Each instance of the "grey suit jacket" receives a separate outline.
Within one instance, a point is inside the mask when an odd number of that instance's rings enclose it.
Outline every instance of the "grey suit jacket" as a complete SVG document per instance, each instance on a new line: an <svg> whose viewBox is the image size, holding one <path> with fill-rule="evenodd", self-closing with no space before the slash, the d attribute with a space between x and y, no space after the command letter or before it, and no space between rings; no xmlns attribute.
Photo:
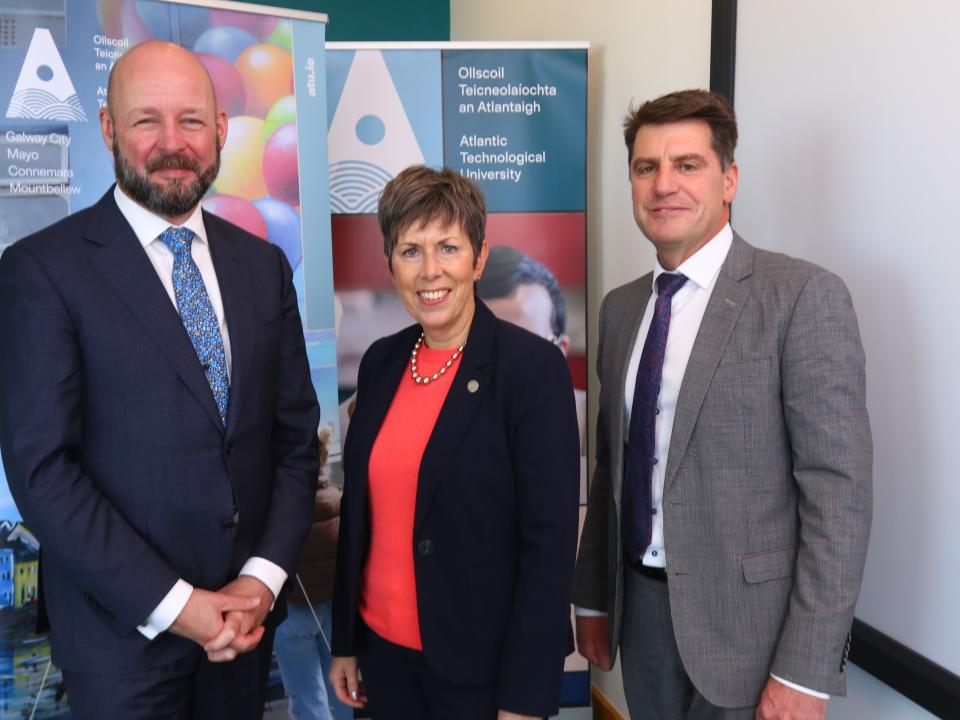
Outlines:
<svg viewBox="0 0 960 720"><path fill-rule="evenodd" d="M840 278L810 263L756 249L735 236L702 320L679 393L664 482L663 511L670 602L678 648L688 675L703 697L720 706L755 705L770 673L836 696L845 693L846 644L863 571L871 516L872 443L865 402L864 356L851 298ZM574 601L578 606L608 612L612 652L619 645L623 605L623 562L620 531L623 450L627 429L624 422L624 387L627 364L652 287L650 274L610 292L601 306L597 368L601 383L596 462L576 571Z"/></svg>

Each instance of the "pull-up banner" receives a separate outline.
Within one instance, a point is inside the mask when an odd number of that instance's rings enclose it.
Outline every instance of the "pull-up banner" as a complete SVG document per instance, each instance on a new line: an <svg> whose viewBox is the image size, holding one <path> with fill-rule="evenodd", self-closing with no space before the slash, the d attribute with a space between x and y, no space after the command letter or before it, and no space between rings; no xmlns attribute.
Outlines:
<svg viewBox="0 0 960 720"><path fill-rule="evenodd" d="M0 252L19 239L98 201L114 181L113 160L101 137L98 114L106 101L109 70L127 49L149 38L172 41L196 52L212 78L219 106L228 112L228 136L217 181L203 201L204 208L281 247L294 270L312 373L323 415L336 425L337 407L326 138L325 15L224 1L92 0L17 0L0 4ZM29 717L36 702L36 718L69 717L59 671L48 665L50 650L46 638L35 633L39 545L15 507L0 468L0 720Z"/></svg>
<svg viewBox="0 0 960 720"><path fill-rule="evenodd" d="M360 356L373 341L408 324L383 261L383 246L375 215L378 197L385 183L409 165L447 166L476 181L485 193L489 215L487 239L491 246L510 245L545 265L559 283L565 301L570 365L576 387L585 389L586 129L586 44L545 45L435 44L389 43L385 45L330 43L327 51L330 188L333 232L335 288L342 312L338 350L341 397L352 392Z"/></svg>
<svg viewBox="0 0 960 720"><path fill-rule="evenodd" d="M483 190L488 208L487 237L492 252L477 293L501 317L554 341L566 354L574 383L581 427L581 503L585 505L586 271L586 180L587 43L496 44L482 43L329 43L327 49L330 182L335 292L340 318L338 348L341 434L347 426L360 358L373 341L412 323L396 294L384 262L383 243L375 214L379 195L386 182L410 165L446 166L475 181ZM586 662L576 654L568 658L563 700L568 705L587 704L589 691Z"/></svg>

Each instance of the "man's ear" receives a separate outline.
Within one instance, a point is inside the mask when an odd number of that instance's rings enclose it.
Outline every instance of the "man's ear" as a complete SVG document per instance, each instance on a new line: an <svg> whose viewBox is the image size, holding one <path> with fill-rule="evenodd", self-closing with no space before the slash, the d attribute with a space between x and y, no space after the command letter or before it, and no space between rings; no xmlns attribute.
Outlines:
<svg viewBox="0 0 960 720"><path fill-rule="evenodd" d="M102 107L99 112L99 120L102 137L107 148L110 152L114 152L115 130L112 118L107 107Z"/></svg>
<svg viewBox="0 0 960 720"><path fill-rule="evenodd" d="M226 142L228 130L228 117L224 109L218 109L217 111L215 123L218 143L218 149L222 151Z"/></svg>
<svg viewBox="0 0 960 720"><path fill-rule="evenodd" d="M723 200L725 205L729 206L732 202L737 191L739 176L739 167L734 160L724 172L724 187Z"/></svg>

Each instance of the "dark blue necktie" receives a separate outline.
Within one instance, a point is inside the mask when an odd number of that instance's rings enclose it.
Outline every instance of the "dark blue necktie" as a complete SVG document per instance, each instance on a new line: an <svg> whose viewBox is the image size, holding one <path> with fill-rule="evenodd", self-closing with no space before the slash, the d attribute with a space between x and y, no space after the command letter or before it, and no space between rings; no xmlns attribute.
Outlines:
<svg viewBox="0 0 960 720"><path fill-rule="evenodd" d="M191 255L191 247L194 233L185 227L171 227L160 234L159 239L173 252L174 260L172 276L175 296L181 319L201 364L213 394L221 419L226 426L230 389L224 348L218 322L200 272Z"/></svg>
<svg viewBox="0 0 960 720"><path fill-rule="evenodd" d="M631 559L640 561L650 543L652 528L652 469L655 462L655 426L665 349L670 322L672 297L684 284L687 278L681 274L664 274L657 278L658 295L652 320L643 347L637 373L624 465L622 496L622 538L625 550Z"/></svg>

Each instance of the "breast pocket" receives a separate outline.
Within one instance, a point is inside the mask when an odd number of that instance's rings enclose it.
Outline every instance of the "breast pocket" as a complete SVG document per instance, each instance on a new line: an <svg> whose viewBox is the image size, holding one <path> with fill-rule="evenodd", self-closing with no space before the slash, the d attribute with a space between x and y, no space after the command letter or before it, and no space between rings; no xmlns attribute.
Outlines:
<svg viewBox="0 0 960 720"><path fill-rule="evenodd" d="M766 356L762 357L721 362L717 367L713 377L713 382L727 384L733 383L741 387L748 387L753 384L762 386L766 384L771 374L772 358Z"/></svg>

